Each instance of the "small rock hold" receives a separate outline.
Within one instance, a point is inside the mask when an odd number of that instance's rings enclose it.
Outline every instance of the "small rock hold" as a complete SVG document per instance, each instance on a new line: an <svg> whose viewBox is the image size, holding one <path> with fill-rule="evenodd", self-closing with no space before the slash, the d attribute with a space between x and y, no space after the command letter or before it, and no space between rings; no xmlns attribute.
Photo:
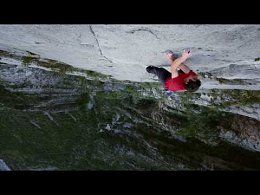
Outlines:
<svg viewBox="0 0 260 195"><path fill-rule="evenodd" d="M107 126L104 128L109 131L111 130L111 128L109 124L108 123Z"/></svg>

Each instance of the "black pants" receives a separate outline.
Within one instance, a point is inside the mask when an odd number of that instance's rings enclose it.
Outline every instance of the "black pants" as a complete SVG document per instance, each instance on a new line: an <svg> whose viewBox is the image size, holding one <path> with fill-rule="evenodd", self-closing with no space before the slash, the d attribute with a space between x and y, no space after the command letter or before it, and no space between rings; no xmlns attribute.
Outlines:
<svg viewBox="0 0 260 195"><path fill-rule="evenodd" d="M148 73L151 73L156 75L159 79L162 84L164 84L167 78L168 79L170 76L171 78L171 73L165 69L164 68L160 68L153 66L148 66L146 69Z"/></svg>
<svg viewBox="0 0 260 195"><path fill-rule="evenodd" d="M164 68L160 68L153 66L148 66L146 69L148 73L150 73L154 74L159 78L160 82L164 85L165 81L169 78L171 77L171 73L165 69ZM183 74L185 73L181 70L178 70L178 74Z"/></svg>

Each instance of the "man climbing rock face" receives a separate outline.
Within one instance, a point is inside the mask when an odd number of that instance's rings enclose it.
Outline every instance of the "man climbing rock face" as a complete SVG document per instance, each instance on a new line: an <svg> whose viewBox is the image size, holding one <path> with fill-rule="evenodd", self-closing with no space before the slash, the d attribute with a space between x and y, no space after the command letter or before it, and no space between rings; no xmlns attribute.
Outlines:
<svg viewBox="0 0 260 195"><path fill-rule="evenodd" d="M190 50L185 49L180 58L174 58L173 56L173 52L169 50L165 52L166 56L166 58L170 61L171 65L170 72L163 68L159 68L154 66L150 66L146 67L146 71L149 73L155 74L159 79L162 83L165 89L171 91L183 91L194 92L198 90L201 85L201 81L198 79L198 75L194 72L186 65L184 63L189 56L191 55Z"/></svg>

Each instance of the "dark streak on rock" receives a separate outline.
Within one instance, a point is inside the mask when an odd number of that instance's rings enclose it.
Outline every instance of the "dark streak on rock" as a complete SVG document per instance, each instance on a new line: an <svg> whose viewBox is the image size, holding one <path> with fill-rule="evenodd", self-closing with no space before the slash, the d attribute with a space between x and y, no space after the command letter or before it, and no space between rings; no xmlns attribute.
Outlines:
<svg viewBox="0 0 260 195"><path fill-rule="evenodd" d="M93 35L97 43L100 55L105 58L105 59L111 63L114 63L112 61L105 56L104 56L101 48L99 42L93 29L91 25L88 27L90 27L90 31Z"/></svg>
<svg viewBox="0 0 260 195"><path fill-rule="evenodd" d="M151 29L145 28L140 28L138 29L133 30L125 32L127 33L131 33L132 34L138 31L150 32L153 36L154 35L158 40L159 38Z"/></svg>

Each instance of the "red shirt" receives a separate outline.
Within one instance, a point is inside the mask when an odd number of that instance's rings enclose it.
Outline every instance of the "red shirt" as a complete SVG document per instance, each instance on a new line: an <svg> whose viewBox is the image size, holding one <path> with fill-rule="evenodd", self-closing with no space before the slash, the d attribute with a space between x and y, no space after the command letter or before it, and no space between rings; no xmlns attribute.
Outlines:
<svg viewBox="0 0 260 195"><path fill-rule="evenodd" d="M198 74L194 73L191 69L190 72L186 74L179 74L178 77L172 78L171 77L166 80L164 86L167 90L174 91L186 90L185 89L185 84L184 80L191 75L197 76L196 75Z"/></svg>

